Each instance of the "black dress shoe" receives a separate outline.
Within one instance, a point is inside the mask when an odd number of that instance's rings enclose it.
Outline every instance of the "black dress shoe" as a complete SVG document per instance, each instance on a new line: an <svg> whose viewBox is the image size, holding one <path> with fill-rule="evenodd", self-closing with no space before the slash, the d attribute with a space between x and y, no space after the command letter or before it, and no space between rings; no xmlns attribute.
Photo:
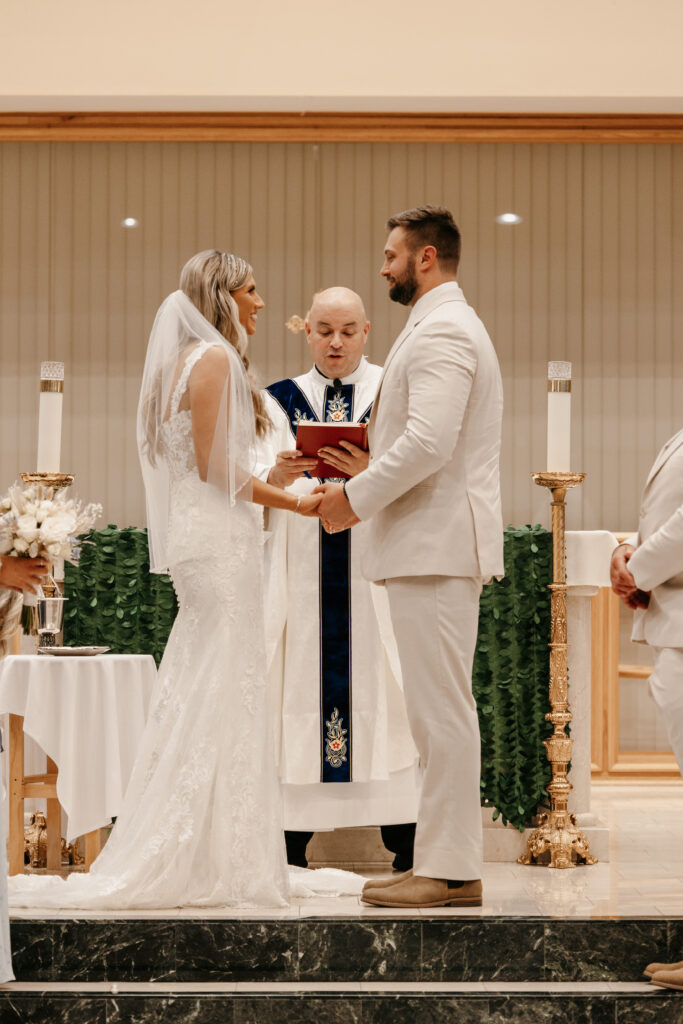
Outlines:
<svg viewBox="0 0 683 1024"><path fill-rule="evenodd" d="M287 859L288 865L304 868L308 867L306 852L307 845L314 833L313 832L293 831L285 831L285 838Z"/></svg>

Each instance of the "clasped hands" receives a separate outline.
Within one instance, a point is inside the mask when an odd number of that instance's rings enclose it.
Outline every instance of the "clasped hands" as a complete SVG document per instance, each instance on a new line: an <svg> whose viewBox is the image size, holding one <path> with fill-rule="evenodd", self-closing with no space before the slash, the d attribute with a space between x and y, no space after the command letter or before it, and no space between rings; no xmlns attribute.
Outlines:
<svg viewBox="0 0 683 1024"><path fill-rule="evenodd" d="M650 592L639 590L632 574L628 568L628 562L635 550L632 546L625 544L616 548L612 556L610 568L610 578L612 589L630 609L648 608Z"/></svg>
<svg viewBox="0 0 683 1024"><path fill-rule="evenodd" d="M302 497L298 511L302 515L320 517L327 533L334 533L351 527L360 521L353 511L345 495L341 484L328 482L317 486L310 496ZM285 488L307 472L314 471L318 458L304 456L299 450L288 450L278 453L276 461L268 476L268 483ZM369 457L367 452L350 442L342 440L339 447L322 447L316 455L351 478L368 466Z"/></svg>

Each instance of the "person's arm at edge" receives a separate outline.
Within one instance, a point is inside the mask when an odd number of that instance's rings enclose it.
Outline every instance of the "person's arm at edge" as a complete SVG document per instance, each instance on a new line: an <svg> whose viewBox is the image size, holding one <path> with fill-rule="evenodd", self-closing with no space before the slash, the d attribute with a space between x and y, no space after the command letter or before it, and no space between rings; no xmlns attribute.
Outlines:
<svg viewBox="0 0 683 1024"><path fill-rule="evenodd" d="M646 591L650 591L675 576L683 572L683 505L680 505L659 529L638 546L629 559L628 566L639 589Z"/></svg>

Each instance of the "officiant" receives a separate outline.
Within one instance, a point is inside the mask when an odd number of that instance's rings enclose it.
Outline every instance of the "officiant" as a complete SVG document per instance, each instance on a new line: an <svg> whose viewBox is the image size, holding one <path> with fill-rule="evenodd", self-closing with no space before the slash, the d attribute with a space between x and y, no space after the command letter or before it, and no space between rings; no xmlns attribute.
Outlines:
<svg viewBox="0 0 683 1024"><path fill-rule="evenodd" d="M417 803L417 756L409 728L401 686L400 668L384 589L364 581L359 569L357 530L326 534L318 520L286 516L269 509L266 524L266 632L270 679L280 731L276 738L283 795L288 861L306 867L306 846L314 832L338 827L380 825L384 844L394 855L394 867L402 871L411 868ZM370 327L361 298L348 288L334 287L316 294L305 321L293 317L287 326L294 331L304 328L314 364L307 374L273 383L266 389L268 413L275 425L260 450L257 476L296 494L309 494L320 480L310 475L317 463L294 448L298 422L368 423L382 368L369 362L363 354ZM321 449L326 462L351 477L366 467L369 455L354 444L342 440L339 447Z"/></svg>

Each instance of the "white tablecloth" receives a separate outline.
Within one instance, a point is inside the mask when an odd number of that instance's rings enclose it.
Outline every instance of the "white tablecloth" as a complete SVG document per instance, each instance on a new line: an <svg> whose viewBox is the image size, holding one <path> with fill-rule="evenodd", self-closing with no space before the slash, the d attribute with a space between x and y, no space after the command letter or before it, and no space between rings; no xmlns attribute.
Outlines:
<svg viewBox="0 0 683 1024"><path fill-rule="evenodd" d="M156 678L156 664L150 655L105 655L93 657L26 655L9 656L0 663L0 712L24 716L24 733L32 737L58 766L57 794L68 819L67 841L108 824L119 812L146 719L151 694Z"/></svg>

